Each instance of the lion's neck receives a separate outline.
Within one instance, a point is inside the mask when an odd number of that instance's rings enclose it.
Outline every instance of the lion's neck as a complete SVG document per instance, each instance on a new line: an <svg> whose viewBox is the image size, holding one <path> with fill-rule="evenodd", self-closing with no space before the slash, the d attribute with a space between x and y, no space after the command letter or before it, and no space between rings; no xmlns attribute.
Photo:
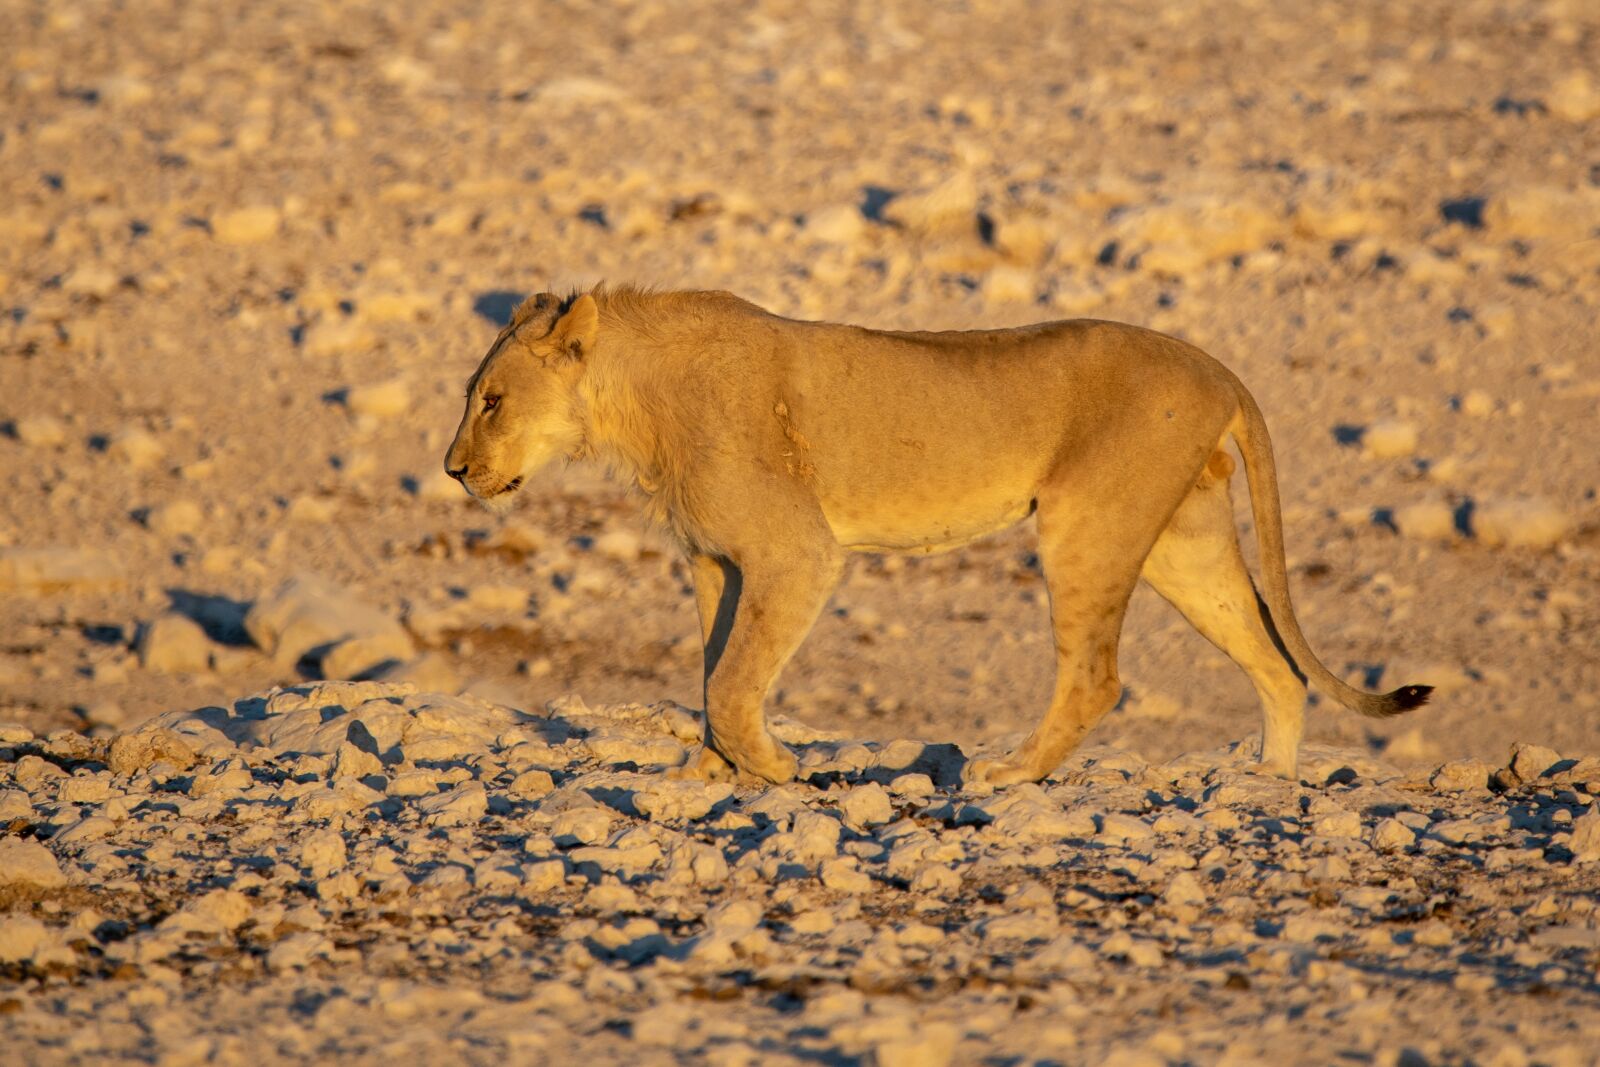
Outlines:
<svg viewBox="0 0 1600 1067"><path fill-rule="evenodd" d="M640 418L642 391L624 360L608 358L604 350L591 354L591 363L577 385L584 436L579 458L599 461L609 466L621 478L651 491L652 476L658 465L658 443L649 431L651 420Z"/></svg>
<svg viewBox="0 0 1600 1067"><path fill-rule="evenodd" d="M681 417L668 401L668 391L655 387L650 378L659 365L646 338L628 338L626 347L615 337L606 345L597 347L577 388L584 434L581 458L595 460L607 466L615 477L645 494L651 519L663 525L690 546L702 541L688 503L686 450Z"/></svg>

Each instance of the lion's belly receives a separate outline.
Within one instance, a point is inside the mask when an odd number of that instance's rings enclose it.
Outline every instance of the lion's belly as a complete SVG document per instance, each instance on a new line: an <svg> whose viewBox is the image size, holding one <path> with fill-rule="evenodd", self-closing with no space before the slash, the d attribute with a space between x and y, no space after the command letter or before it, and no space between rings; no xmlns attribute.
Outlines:
<svg viewBox="0 0 1600 1067"><path fill-rule="evenodd" d="M822 500L823 511L838 544L850 550L932 553L956 548L1021 521L1031 513L1035 503L1027 494L1003 493L969 495L957 500L931 492L907 491L888 499L837 501Z"/></svg>

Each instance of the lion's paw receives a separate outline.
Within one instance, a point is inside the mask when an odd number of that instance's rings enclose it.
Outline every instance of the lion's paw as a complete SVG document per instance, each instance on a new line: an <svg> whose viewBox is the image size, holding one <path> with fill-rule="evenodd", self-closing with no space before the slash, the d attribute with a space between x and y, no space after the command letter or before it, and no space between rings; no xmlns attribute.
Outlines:
<svg viewBox="0 0 1600 1067"><path fill-rule="evenodd" d="M1279 762L1263 762L1249 763L1246 769L1251 773L1267 777L1272 777L1296 783L1299 779L1297 767L1294 763L1286 765Z"/></svg>
<svg viewBox="0 0 1600 1067"><path fill-rule="evenodd" d="M967 786L986 786L997 788L1039 780L1043 776L1030 766L1012 756L993 759L979 759L970 761L962 773L963 784Z"/></svg>
<svg viewBox="0 0 1600 1067"><path fill-rule="evenodd" d="M684 763L668 772L667 777L676 780L692 780L706 782L733 782L738 774L733 767L716 752L708 746L703 746L695 753L690 754Z"/></svg>
<svg viewBox="0 0 1600 1067"><path fill-rule="evenodd" d="M703 746L680 766L668 771L668 777L680 780L695 780L707 782L733 782L744 785L780 784L793 780L798 770L798 762L794 754L781 744L774 743L773 750L760 759L745 757L738 764L732 763L711 747Z"/></svg>
<svg viewBox="0 0 1600 1067"><path fill-rule="evenodd" d="M775 742L773 751L760 760L740 760L739 769L743 774L758 780L758 784L783 784L794 779L798 771L798 761L794 754L784 745Z"/></svg>

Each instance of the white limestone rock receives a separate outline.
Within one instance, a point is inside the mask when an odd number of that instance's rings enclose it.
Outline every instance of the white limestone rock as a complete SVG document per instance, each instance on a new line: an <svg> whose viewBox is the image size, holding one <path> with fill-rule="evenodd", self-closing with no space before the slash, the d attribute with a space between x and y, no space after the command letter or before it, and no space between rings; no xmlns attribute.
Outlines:
<svg viewBox="0 0 1600 1067"><path fill-rule="evenodd" d="M1530 497L1486 502L1472 513L1472 527L1477 538L1486 545L1497 547L1549 549L1570 538L1577 527L1573 516L1559 504L1546 498Z"/></svg>
<svg viewBox="0 0 1600 1067"><path fill-rule="evenodd" d="M1020 785L1008 790L1001 796L986 804L988 810L996 814L990 828L998 837L1020 842L1045 840L1082 839L1093 837L1098 829L1094 814L1083 810L1066 811L1035 785Z"/></svg>
<svg viewBox="0 0 1600 1067"><path fill-rule="evenodd" d="M522 887L526 892L538 894L548 893L562 887L566 883L567 873L567 866L564 860L557 858L532 862L523 865Z"/></svg>
<svg viewBox="0 0 1600 1067"><path fill-rule="evenodd" d="M1586 123L1600 117L1600 82L1587 70L1579 69L1570 72L1557 79L1544 97L1545 104L1553 115L1572 123Z"/></svg>
<svg viewBox="0 0 1600 1067"><path fill-rule="evenodd" d="M1524 782L1531 782L1552 771L1561 761L1560 754L1554 750L1540 745L1519 742L1513 745L1509 766L1512 772Z"/></svg>
<svg viewBox="0 0 1600 1067"><path fill-rule="evenodd" d="M1136 816L1117 812L1109 812L1100 816L1098 820L1099 835L1110 840L1123 842L1140 841L1153 835L1151 825Z"/></svg>
<svg viewBox="0 0 1600 1067"><path fill-rule="evenodd" d="M901 194L888 202L882 213L885 219L921 236L969 233L975 231L978 200L977 181L971 172L962 169L933 187Z"/></svg>
<svg viewBox="0 0 1600 1067"><path fill-rule="evenodd" d="M1439 766L1430 777L1429 782L1434 789L1444 792L1478 791L1487 789L1493 769L1487 762L1475 759L1454 760Z"/></svg>
<svg viewBox="0 0 1600 1067"><path fill-rule="evenodd" d="M249 768L237 759L228 759L213 764L202 773L194 775L189 791L191 797L215 796L233 797L254 785L254 778Z"/></svg>
<svg viewBox="0 0 1600 1067"><path fill-rule="evenodd" d="M1600 862L1600 802L1590 804L1586 810L1573 821L1566 846L1573 852L1574 862L1583 863Z"/></svg>
<svg viewBox="0 0 1600 1067"><path fill-rule="evenodd" d="M506 790L509 795L524 799L535 799L548 795L556 788L552 775L547 771L538 768L525 771L515 777Z"/></svg>
<svg viewBox="0 0 1600 1067"><path fill-rule="evenodd" d="M845 893L858 894L869 892L872 887L872 880L860 867L859 862L852 857L836 857L822 861L819 870L819 877L823 885L830 889Z"/></svg>
<svg viewBox="0 0 1600 1067"><path fill-rule="evenodd" d="M155 89L146 79L132 73L117 73L101 79L96 86L96 91L100 99L115 109L129 109L136 108L149 102L156 96Z"/></svg>
<svg viewBox="0 0 1600 1067"><path fill-rule="evenodd" d="M888 793L878 783L869 783L849 790L839 798L837 805L846 825L858 830L889 822L894 818L894 812Z"/></svg>
<svg viewBox="0 0 1600 1067"><path fill-rule="evenodd" d="M1006 264L992 268L984 277L981 284L981 292L986 302L992 305L1019 304L1032 303L1039 294L1039 282L1036 273L1030 268Z"/></svg>
<svg viewBox="0 0 1600 1067"><path fill-rule="evenodd" d="M1343 810L1330 810L1315 817L1311 826L1312 832L1318 836L1337 838L1357 838L1362 832L1362 822L1359 813Z"/></svg>
<svg viewBox="0 0 1600 1067"><path fill-rule="evenodd" d="M17 819L30 819L35 812L27 791L16 789L0 790L0 823L7 823Z"/></svg>
<svg viewBox="0 0 1600 1067"><path fill-rule="evenodd" d="M57 448L65 444L67 439L67 428L59 419L49 415L33 415L16 420L13 431L17 439L30 448L51 449Z"/></svg>
<svg viewBox="0 0 1600 1067"><path fill-rule="evenodd" d="M154 619L142 628L138 641L138 653L141 666L148 670L165 674L194 674L207 672L211 666L212 643L202 627L187 616L175 613L168 613Z"/></svg>
<svg viewBox="0 0 1600 1067"><path fill-rule="evenodd" d="M335 754L331 773L333 778L358 779L382 773L384 767L376 755L348 741L340 744Z"/></svg>
<svg viewBox="0 0 1600 1067"><path fill-rule="evenodd" d="M408 381L401 377L363 385L350 387L346 392L345 405L353 414L382 419L394 418L404 414L411 408L412 400Z"/></svg>
<svg viewBox="0 0 1600 1067"><path fill-rule="evenodd" d="M672 780L662 777L651 781L633 795L634 808L651 821L699 820L705 817L719 804L732 795L733 789L730 784Z"/></svg>
<svg viewBox="0 0 1600 1067"><path fill-rule="evenodd" d="M181 770L193 766L199 757L194 748L178 734L159 725L148 725L134 733L120 735L113 740L108 755L108 767L114 775L129 775L148 768L159 762L165 762Z"/></svg>
<svg viewBox="0 0 1600 1067"><path fill-rule="evenodd" d="M352 318L324 318L307 330L301 346L309 356L320 358L327 358L345 355L358 355L370 351L377 342L376 334L365 321Z"/></svg>
<svg viewBox="0 0 1600 1067"><path fill-rule="evenodd" d="M1060 929L1060 923L1054 911L1021 910L984 920L980 925L980 934L986 940L1046 941L1056 936Z"/></svg>
<svg viewBox="0 0 1600 1067"><path fill-rule="evenodd" d="M1438 500L1421 500L1395 509L1393 517L1396 526L1405 537L1421 540L1447 542L1455 540L1457 536L1455 512L1446 502Z"/></svg>
<svg viewBox="0 0 1600 1067"><path fill-rule="evenodd" d="M762 845L762 850L783 860L806 865L837 856L841 831L840 823L829 815L803 809L794 815L789 831L770 835Z"/></svg>
<svg viewBox="0 0 1600 1067"><path fill-rule="evenodd" d="M299 863L315 877L331 874L343 867L347 860L347 847L343 835L336 830L328 829L312 833L301 841L298 853Z"/></svg>
<svg viewBox="0 0 1600 1067"><path fill-rule="evenodd" d="M596 845L605 841L610 835L614 822L612 815L604 809L593 806L584 806L569 809L560 813L551 823L549 832L558 845Z"/></svg>
<svg viewBox="0 0 1600 1067"><path fill-rule="evenodd" d="M120 585L124 579L123 569L111 556L98 550L55 547L28 548L17 546L0 546L0 590L37 594L88 591Z"/></svg>
<svg viewBox="0 0 1600 1067"><path fill-rule="evenodd" d="M309 574L290 578L273 593L254 603L244 619L244 627L254 642L281 666L290 667L315 650L328 649L322 662L347 677L389 660L407 660L415 651L410 637L396 620L334 585Z"/></svg>
<svg viewBox="0 0 1600 1067"><path fill-rule="evenodd" d="M251 898L245 894L232 889L214 889L194 898L184 905L183 911L202 923L212 926L227 933L235 930L249 919L254 909Z"/></svg>
<svg viewBox="0 0 1600 1067"><path fill-rule="evenodd" d="M35 841L9 836L0 839L0 886L26 886L44 889L58 888L66 884L67 880L53 854L47 848Z"/></svg>
<svg viewBox="0 0 1600 1067"><path fill-rule="evenodd" d="M1370 837L1371 846L1379 852L1395 852L1411 847L1416 841L1416 834L1403 823L1393 818L1384 818L1374 828Z"/></svg>
<svg viewBox="0 0 1600 1067"><path fill-rule="evenodd" d="M823 242L840 245L851 245L862 238L867 224L858 208L848 204L837 204L819 208L805 215L804 234Z"/></svg>
<svg viewBox="0 0 1600 1067"><path fill-rule="evenodd" d="M278 235L282 222L282 215L278 208L268 205L257 205L232 210L216 216L211 223L213 235L218 242L225 245L250 245L270 241Z"/></svg>
<svg viewBox="0 0 1600 1067"><path fill-rule="evenodd" d="M140 427L130 425L112 436L107 450L111 456L134 470L148 469L157 465L165 454L165 448L155 437Z"/></svg>
<svg viewBox="0 0 1600 1067"><path fill-rule="evenodd" d="M475 823L486 814L488 807L487 793L482 783L469 781L437 795L418 802L417 807L428 826L457 826Z"/></svg>
<svg viewBox="0 0 1600 1067"><path fill-rule="evenodd" d="M0 963L17 963L29 960L51 942L51 931L44 923L30 916L13 914L0 917Z"/></svg>
<svg viewBox="0 0 1600 1067"><path fill-rule="evenodd" d="M1405 458L1416 452L1420 442L1420 429L1414 422L1400 419L1387 419L1375 422L1366 428L1361 437L1361 443L1364 451L1370 458L1383 459Z"/></svg>
<svg viewBox="0 0 1600 1067"><path fill-rule="evenodd" d="M317 959L327 957L332 950L332 944L323 933L312 931L304 931L291 934L274 944L267 954L266 961L267 969L272 972L279 972L304 969Z"/></svg>
<svg viewBox="0 0 1600 1067"><path fill-rule="evenodd" d="M180 499L167 502L150 509L145 520L147 527L154 532L166 538L191 537L200 532L206 521L204 512L198 503L192 500Z"/></svg>
<svg viewBox="0 0 1600 1067"><path fill-rule="evenodd" d="M419 691L449 694L458 694L462 688L463 682L460 674L445 656L432 652L423 653L403 662L393 662L366 672L366 677L378 681L409 684Z"/></svg>
<svg viewBox="0 0 1600 1067"><path fill-rule="evenodd" d="M1163 901L1170 905L1202 905L1207 902L1208 896L1200 880L1190 871L1180 871L1169 880L1162 896Z"/></svg>

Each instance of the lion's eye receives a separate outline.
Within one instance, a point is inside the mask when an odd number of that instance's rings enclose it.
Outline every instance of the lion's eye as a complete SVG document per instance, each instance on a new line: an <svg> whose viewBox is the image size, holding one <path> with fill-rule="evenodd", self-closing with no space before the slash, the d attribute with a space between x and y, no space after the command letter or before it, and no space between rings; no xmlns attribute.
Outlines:
<svg viewBox="0 0 1600 1067"><path fill-rule="evenodd" d="M487 412L494 409L499 403L501 398L498 396L485 396L483 403L483 410Z"/></svg>

